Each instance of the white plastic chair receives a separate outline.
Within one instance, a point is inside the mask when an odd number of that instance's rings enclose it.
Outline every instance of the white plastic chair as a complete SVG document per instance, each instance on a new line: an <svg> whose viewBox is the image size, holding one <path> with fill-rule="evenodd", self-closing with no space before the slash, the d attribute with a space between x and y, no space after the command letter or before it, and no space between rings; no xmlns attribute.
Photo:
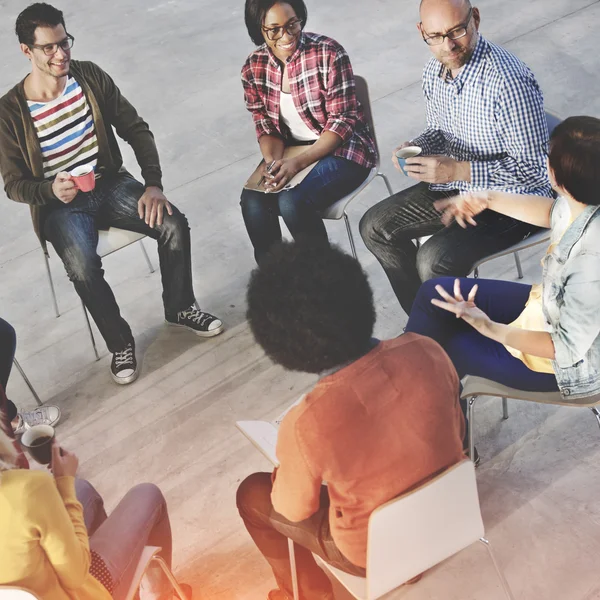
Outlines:
<svg viewBox="0 0 600 600"><path fill-rule="evenodd" d="M477 541L483 543L488 551L507 598L514 600L511 590L498 565L489 543L484 537L484 527L481 515L473 462L466 458L418 488L390 501L373 511L369 519L366 578L350 575L332 567L316 557L319 562L334 575L356 599L375 600L381 597ZM292 541L289 545L292 568L294 599L298 600L298 587Z"/></svg>
<svg viewBox="0 0 600 600"><path fill-rule="evenodd" d="M373 119L368 86L367 82L362 76L355 75L356 91L356 96L363 108L365 119L368 124L374 140L377 153L376 162L376 166L372 168L369 174L363 183L357 188L349 194L321 212L321 218L329 220L337 220L344 218L345 223L353 256L357 258L354 240L346 210L349 203L353 200L377 177L381 177L386 185L389 195L393 195L393 191L386 175L380 171L380 156L375 127Z"/></svg>
<svg viewBox="0 0 600 600"><path fill-rule="evenodd" d="M102 258L134 243L139 241L141 249L148 266L150 273L154 273L154 268L147 253L142 241L146 236L142 234L129 231L113 227L106 230L99 230L97 249L97 254ZM49 262L49 254L44 251L44 257L50 289L53 301L56 317L60 315ZM85 306L82 301L83 310L96 360L99 360L99 356L89 317Z"/></svg>
<svg viewBox="0 0 600 600"><path fill-rule="evenodd" d="M163 559L157 554L161 551L161 547L146 546L142 553L125 600L134 600L139 589L143 577L152 562L156 562L160 566L162 570L181 600L191 600L185 594L176 580L171 571Z"/></svg>
<svg viewBox="0 0 600 600"><path fill-rule="evenodd" d="M31 592L23 588L14 587L6 586L0 586L0 600L43 600Z"/></svg>
<svg viewBox="0 0 600 600"><path fill-rule="evenodd" d="M507 399L511 398L530 402L573 407L585 407L590 408L600 427L600 412L597 408L600 404L600 395L588 398L570 399L559 392L531 392L508 387L484 378L473 376L466 376L463 380L461 398L467 400L467 409L469 424L469 455L474 457L474 405L477 398L483 396L502 397L503 419L508 419L508 404Z"/></svg>

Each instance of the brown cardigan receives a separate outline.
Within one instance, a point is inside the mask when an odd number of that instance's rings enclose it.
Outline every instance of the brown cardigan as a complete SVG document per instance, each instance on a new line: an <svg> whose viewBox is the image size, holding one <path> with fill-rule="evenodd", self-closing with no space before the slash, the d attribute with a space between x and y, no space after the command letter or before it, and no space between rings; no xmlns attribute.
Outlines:
<svg viewBox="0 0 600 600"><path fill-rule="evenodd" d="M157 186L162 188L160 162L153 135L148 125L121 93L109 75L92 62L71 61L71 74L80 85L91 109L98 143L98 162L97 173L111 175L123 169L123 161L113 130L133 148L146 186ZM24 93L24 79L0 99L0 171L7 196L12 200L30 205L34 229L44 248L43 224L48 212L61 204L52 191L52 181L44 179L42 157L40 147Z"/></svg>

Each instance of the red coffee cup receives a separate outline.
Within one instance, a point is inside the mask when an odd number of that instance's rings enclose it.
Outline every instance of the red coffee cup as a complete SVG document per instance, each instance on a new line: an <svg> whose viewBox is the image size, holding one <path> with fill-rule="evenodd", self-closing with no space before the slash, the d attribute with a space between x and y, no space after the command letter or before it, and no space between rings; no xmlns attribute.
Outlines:
<svg viewBox="0 0 600 600"><path fill-rule="evenodd" d="M82 165L77 167L70 172L70 177L79 190L83 192L89 192L95 188L95 175L93 166L89 165Z"/></svg>

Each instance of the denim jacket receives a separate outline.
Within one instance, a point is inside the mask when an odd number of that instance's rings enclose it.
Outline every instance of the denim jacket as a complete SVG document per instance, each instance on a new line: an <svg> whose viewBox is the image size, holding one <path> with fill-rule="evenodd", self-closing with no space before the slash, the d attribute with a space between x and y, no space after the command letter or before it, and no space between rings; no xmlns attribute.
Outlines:
<svg viewBox="0 0 600 600"><path fill-rule="evenodd" d="M575 400L600 394L600 206L589 206L569 225L571 214L567 198L558 197L551 210L551 239L554 249L543 259L543 310L555 348L555 358L552 362L560 391L566 400Z"/></svg>

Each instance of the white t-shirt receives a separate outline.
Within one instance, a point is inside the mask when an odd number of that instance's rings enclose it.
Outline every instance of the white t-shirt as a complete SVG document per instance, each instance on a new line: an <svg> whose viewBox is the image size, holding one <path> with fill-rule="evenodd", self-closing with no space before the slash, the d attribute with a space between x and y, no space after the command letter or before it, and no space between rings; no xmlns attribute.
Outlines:
<svg viewBox="0 0 600 600"><path fill-rule="evenodd" d="M287 93L281 92L280 97L280 119L286 124L290 131L292 136L295 140L304 142L309 141L315 141L320 138L304 123L295 106L291 93Z"/></svg>

